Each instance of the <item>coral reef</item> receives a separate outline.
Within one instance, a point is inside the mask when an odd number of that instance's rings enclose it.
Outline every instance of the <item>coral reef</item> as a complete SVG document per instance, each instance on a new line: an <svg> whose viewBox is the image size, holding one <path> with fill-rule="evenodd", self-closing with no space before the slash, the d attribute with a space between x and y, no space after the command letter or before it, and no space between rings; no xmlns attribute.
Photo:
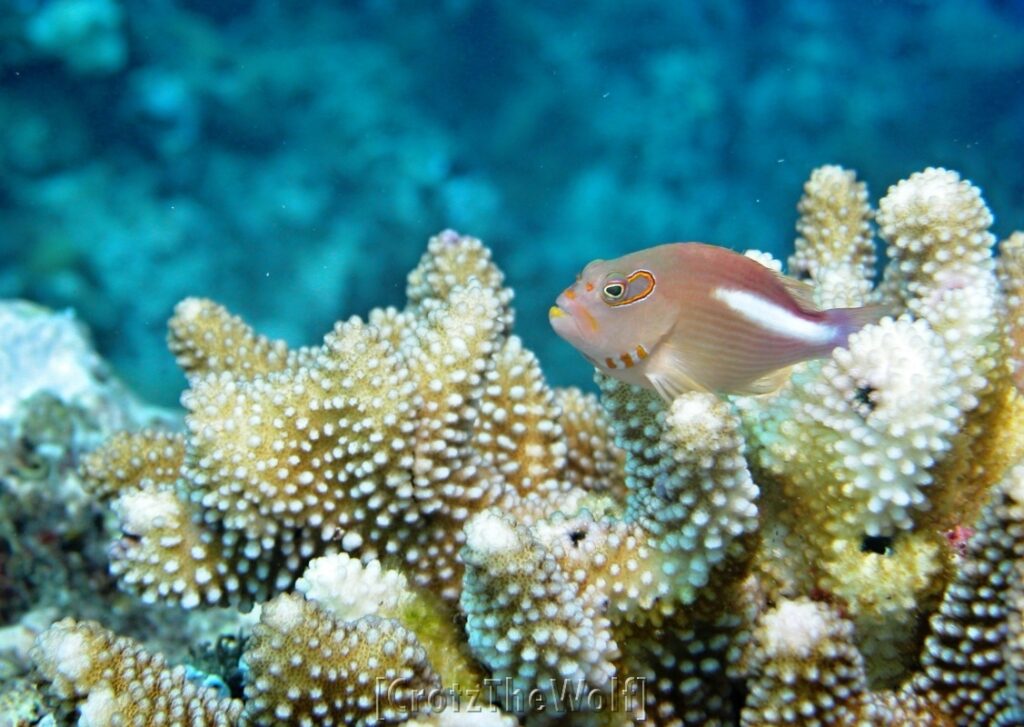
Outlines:
<svg viewBox="0 0 1024 727"><path fill-rule="evenodd" d="M148 689L163 690L121 712L163 704L208 711L205 719L262 724L460 724L473 704L498 723L606 725L761 724L1013 724L1020 721L1024 531L1024 405L1019 388L1020 237L1007 239L997 265L990 215L978 189L945 169L927 169L890 188L876 215L889 260L877 287L868 191L849 171L829 166L814 172L800 204L799 240L789 268L810 281L823 304L882 303L892 315L862 330L828 358L798 365L788 383L771 396L725 398L686 392L667 405L651 393L600 377L601 399L548 387L535 358L512 333L511 294L482 243L447 230L433 239L407 284L407 304L338 323L319 346L295 349L262 337L214 302L188 298L171 320L170 344L188 378L185 431L116 434L82 465L89 493L117 513L121 533L109 555L120 586L154 606L258 608L259 620L240 649L245 692L221 701L182 683L181 674L95 624L61 621L39 638L35 656L60 698L77 703L82 714L114 713L138 663L154 660ZM114 644L108 678L92 677L98 643Z"/></svg>
<svg viewBox="0 0 1024 727"><path fill-rule="evenodd" d="M14 625L28 608L66 606L70 594L110 588L103 544L104 532L95 507L95 499L83 489L76 472L83 456L117 431L145 426L172 426L178 415L146 405L117 380L93 348L84 328L70 312L56 312L22 301L0 302L0 625Z"/></svg>
<svg viewBox="0 0 1024 727"><path fill-rule="evenodd" d="M117 589L109 570L107 548L113 516L84 488L78 471L83 455L121 430L158 427L166 431L181 426L181 414L148 406L117 380L93 347L84 327L70 311L56 312L22 301L0 302L0 572L0 724L55 724L45 697L32 683L30 649L35 637L61 616L115 623L120 632L136 637L157 638L168 659L184 659L192 644L212 639L238 625L238 613L158 612Z"/></svg>

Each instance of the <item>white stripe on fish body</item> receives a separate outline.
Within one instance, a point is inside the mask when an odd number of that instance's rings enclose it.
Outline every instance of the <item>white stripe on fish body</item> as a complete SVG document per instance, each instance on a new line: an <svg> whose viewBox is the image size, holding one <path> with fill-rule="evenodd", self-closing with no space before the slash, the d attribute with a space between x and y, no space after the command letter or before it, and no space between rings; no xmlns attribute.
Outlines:
<svg viewBox="0 0 1024 727"><path fill-rule="evenodd" d="M835 326L804 319L788 310L756 294L741 290L726 288L715 288L712 293L712 297L722 302L733 311L768 332L787 338L804 342L810 345L825 345L835 340L838 332Z"/></svg>

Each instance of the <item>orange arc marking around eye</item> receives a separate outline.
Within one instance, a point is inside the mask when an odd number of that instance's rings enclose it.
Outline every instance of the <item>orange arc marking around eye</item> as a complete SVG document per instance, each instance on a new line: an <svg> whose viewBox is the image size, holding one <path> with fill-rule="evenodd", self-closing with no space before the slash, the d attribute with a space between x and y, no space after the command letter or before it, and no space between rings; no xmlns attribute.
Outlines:
<svg viewBox="0 0 1024 727"><path fill-rule="evenodd" d="M628 276L626 280L627 286L636 280L641 279L645 280L647 284L645 288L631 297L612 303L610 305L617 306L626 305L640 301L649 296L654 290L656 283L654 275L650 272L646 270L637 270Z"/></svg>

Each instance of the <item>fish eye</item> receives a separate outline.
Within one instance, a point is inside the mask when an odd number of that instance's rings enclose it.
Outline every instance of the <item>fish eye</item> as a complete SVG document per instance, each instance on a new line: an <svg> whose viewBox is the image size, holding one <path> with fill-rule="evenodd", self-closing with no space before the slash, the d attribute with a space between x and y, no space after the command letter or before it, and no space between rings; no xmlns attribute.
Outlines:
<svg viewBox="0 0 1024 727"><path fill-rule="evenodd" d="M627 286L627 281L616 276L605 283L603 289L603 296L606 302L616 302L622 299L625 294Z"/></svg>

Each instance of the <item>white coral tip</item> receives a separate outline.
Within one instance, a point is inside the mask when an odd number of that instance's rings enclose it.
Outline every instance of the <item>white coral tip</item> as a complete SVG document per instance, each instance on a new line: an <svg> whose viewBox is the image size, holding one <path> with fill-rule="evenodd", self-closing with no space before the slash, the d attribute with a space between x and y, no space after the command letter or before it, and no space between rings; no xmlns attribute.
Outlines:
<svg viewBox="0 0 1024 727"><path fill-rule="evenodd" d="M307 617L300 599L284 595L264 604L261 614L261 621L272 629L282 633L288 633L302 626Z"/></svg>
<svg viewBox="0 0 1024 727"><path fill-rule="evenodd" d="M84 681L93 667L93 663L89 653L89 645L87 639L72 626L65 624L56 624L38 637L37 644L40 653L39 660L48 674L62 677L75 684Z"/></svg>
<svg viewBox="0 0 1024 727"><path fill-rule="evenodd" d="M488 556L515 551L520 548L519 539L512 524L497 512L487 511L479 514L469 521L465 527L466 543L466 549L480 556Z"/></svg>
<svg viewBox="0 0 1024 727"><path fill-rule="evenodd" d="M774 610L765 615L762 622L763 646L768 653L774 656L807 658L828 634L828 614L825 607L807 599L790 601L784 601Z"/></svg>
<svg viewBox="0 0 1024 727"><path fill-rule="evenodd" d="M132 535L141 536L158 527L171 527L181 519L182 504L173 493L167 492L137 491L125 494L117 502L115 507L121 519L122 530Z"/></svg>

